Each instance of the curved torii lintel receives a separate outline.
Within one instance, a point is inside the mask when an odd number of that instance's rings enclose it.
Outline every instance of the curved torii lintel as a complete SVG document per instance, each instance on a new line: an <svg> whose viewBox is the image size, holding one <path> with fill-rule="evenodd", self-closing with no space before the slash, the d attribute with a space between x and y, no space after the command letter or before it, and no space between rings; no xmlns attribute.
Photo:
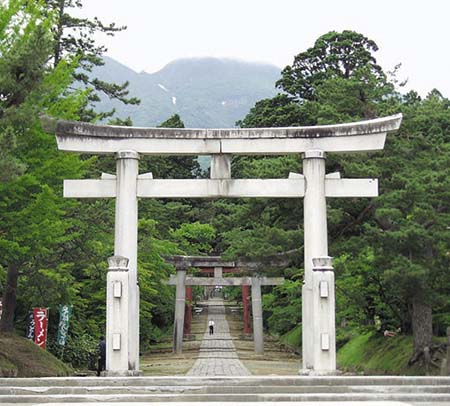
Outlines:
<svg viewBox="0 0 450 406"><path fill-rule="evenodd" d="M132 150L145 155L197 155L220 154L255 155L276 155L298 153L313 149L318 149L329 152L371 151L383 149L387 132L399 129L402 118L401 114L386 117L351 123L333 125L273 128L184 129L130 127L103 125L51 119L47 117L42 119L44 126L48 131L56 134L59 150L96 154L113 154L123 150Z"/></svg>

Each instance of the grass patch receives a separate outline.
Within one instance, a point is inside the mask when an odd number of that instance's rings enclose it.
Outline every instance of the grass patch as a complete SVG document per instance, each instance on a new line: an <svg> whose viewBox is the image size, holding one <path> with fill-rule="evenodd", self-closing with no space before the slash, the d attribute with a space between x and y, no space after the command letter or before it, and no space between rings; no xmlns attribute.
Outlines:
<svg viewBox="0 0 450 406"><path fill-rule="evenodd" d="M48 352L40 348L31 341L13 334L0 334L0 376L7 377L37 377L60 376L67 376L72 374L73 370L68 366Z"/></svg>
<svg viewBox="0 0 450 406"><path fill-rule="evenodd" d="M394 337L385 337L375 333L371 332L355 336L340 349L337 354L337 361L339 369L346 371L359 372L367 374L416 375L421 375L425 373L421 368L408 366L408 362L412 355L413 341L412 336L406 336L398 335Z"/></svg>
<svg viewBox="0 0 450 406"><path fill-rule="evenodd" d="M298 325L291 330L287 333L280 337L280 342L287 347L297 352L301 351L302 335L302 330L301 325Z"/></svg>
<svg viewBox="0 0 450 406"><path fill-rule="evenodd" d="M176 376L185 375L193 365L197 357L197 352L191 353L187 351L180 355L169 353L157 355L153 354L147 354L141 357L140 365L144 376Z"/></svg>

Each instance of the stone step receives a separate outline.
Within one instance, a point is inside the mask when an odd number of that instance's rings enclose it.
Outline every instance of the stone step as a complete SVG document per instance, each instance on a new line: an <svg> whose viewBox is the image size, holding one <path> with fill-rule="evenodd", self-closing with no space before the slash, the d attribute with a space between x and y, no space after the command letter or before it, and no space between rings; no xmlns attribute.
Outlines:
<svg viewBox="0 0 450 406"><path fill-rule="evenodd" d="M450 405L450 377L397 377L375 376L339 376L327 377L273 376L216 377L178 377L93 377L79 378L75 377L57 378L0 378L0 404L64 403L119 402L206 402L232 402L236 404L242 402L342 402L350 402L387 401L441 404L446 401Z"/></svg>
<svg viewBox="0 0 450 406"><path fill-rule="evenodd" d="M101 395L126 394L130 395L135 394L144 394L148 395L157 394L271 394L331 394L354 393L380 394L387 393L391 394L414 393L423 394L427 393L450 394L450 386L446 385L397 386L381 386L377 385L369 386L264 386L260 387L250 386L87 386L83 387L77 386L69 386L39 387L34 386L22 387L0 387L0 395L12 395L16 396L29 395L60 395L64 394L71 395Z"/></svg>
<svg viewBox="0 0 450 406"><path fill-rule="evenodd" d="M62 395L0 395L0 404L11 403L54 403L119 402L234 402L323 402L327 401L342 402L369 401L427 402L450 402L450 395L440 394L411 394L373 393L315 394L178 394L136 394L72 395L68 394Z"/></svg>
<svg viewBox="0 0 450 406"><path fill-rule="evenodd" d="M39 386L46 387L69 386L85 387L100 386L213 386L331 386L370 386L374 385L387 386L405 385L409 386L426 385L450 385L450 377L442 377L438 376L428 377L379 376L344 376L322 377L282 376L275 376L209 377L184 376L168 377L149 377L72 377L50 378L0 378L0 387L26 387Z"/></svg>

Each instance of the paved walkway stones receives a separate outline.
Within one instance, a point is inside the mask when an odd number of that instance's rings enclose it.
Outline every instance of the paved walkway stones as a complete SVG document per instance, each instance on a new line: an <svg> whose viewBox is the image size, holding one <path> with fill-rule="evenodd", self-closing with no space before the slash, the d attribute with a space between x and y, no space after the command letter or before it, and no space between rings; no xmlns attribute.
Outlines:
<svg viewBox="0 0 450 406"><path fill-rule="evenodd" d="M199 356L194 365L187 374L190 376L247 376L251 374L245 367L239 359L230 334L228 323L225 316L225 307L222 298L211 298L208 303L208 320L214 320L214 334L210 335L208 327L205 332L200 348Z"/></svg>

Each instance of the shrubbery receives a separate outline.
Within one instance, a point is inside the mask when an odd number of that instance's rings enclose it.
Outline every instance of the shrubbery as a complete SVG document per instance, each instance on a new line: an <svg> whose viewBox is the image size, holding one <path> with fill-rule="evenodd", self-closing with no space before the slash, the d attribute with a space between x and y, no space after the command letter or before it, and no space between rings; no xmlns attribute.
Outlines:
<svg viewBox="0 0 450 406"><path fill-rule="evenodd" d="M80 369L87 369L94 370L98 366L96 365L98 356L98 340L88 334L84 334L80 336L69 337L67 341L66 346L62 347L56 344L57 343L49 345L48 350L64 362L72 365L72 367Z"/></svg>

